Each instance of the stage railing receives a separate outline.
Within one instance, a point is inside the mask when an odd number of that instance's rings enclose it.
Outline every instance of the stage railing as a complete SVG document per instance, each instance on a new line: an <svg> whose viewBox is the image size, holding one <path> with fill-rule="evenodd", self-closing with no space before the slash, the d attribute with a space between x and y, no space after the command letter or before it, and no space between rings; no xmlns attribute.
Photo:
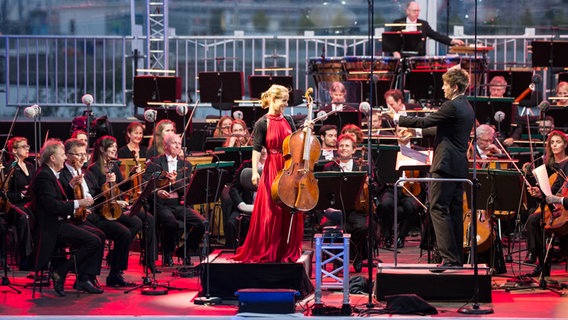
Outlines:
<svg viewBox="0 0 568 320"><path fill-rule="evenodd" d="M41 36L1 35L0 40L0 91L5 93L4 104L8 106L23 106L35 103L55 107L81 107L81 96L86 93L94 95L95 107L117 107L132 106L132 80L135 74L133 52L138 49L138 68L144 68L144 37L85 36ZM275 67L288 68L277 75L293 75L295 87L302 90L314 85L314 80L308 72L308 59L315 57L365 56L369 45L367 36L315 36L307 32L300 36L251 36L238 34L231 36L174 36L169 39L170 68L177 71L176 75L182 77L182 99L187 101L190 97L196 99L199 95L197 73L204 71L242 71L246 80L251 75L265 75L276 74L270 68ZM531 59L528 46L532 40L553 39L552 35L526 35L478 36L477 41L485 46L493 46L494 50L488 54L491 69L505 69L518 66L530 66ZM428 55L446 55L445 46L436 45L436 50ZM472 35L459 36L469 44L475 39ZM381 35L377 35L376 52L380 54ZM245 81L245 95L248 95L248 81Z"/></svg>

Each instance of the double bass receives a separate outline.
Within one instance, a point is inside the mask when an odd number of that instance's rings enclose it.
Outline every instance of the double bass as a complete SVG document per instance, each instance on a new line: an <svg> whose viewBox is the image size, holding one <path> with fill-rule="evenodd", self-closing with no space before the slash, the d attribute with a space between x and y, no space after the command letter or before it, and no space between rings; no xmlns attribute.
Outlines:
<svg viewBox="0 0 568 320"><path fill-rule="evenodd" d="M317 205L319 196L319 190L317 180L313 173L315 163L318 161L321 151L321 145L318 139L312 135L312 130L308 125L302 129L297 131L286 137L283 143L282 149L285 162L284 167L277 175L271 187L271 195L273 200L278 204L289 208L294 211L301 211L303 212L311 210ZM308 108L308 115L307 122L312 122L312 108L313 100L310 95L314 92L312 88L308 88L305 95Z"/></svg>

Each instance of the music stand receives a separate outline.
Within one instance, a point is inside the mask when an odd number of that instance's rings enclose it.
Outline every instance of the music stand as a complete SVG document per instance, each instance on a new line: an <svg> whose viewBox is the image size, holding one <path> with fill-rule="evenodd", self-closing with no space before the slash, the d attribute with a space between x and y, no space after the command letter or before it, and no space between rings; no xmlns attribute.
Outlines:
<svg viewBox="0 0 568 320"><path fill-rule="evenodd" d="M207 102L212 104L212 106L220 111L220 116L222 110L230 110L235 100L242 100L244 89L243 72L199 72L199 78L200 98L201 102Z"/></svg>
<svg viewBox="0 0 568 320"><path fill-rule="evenodd" d="M361 114L357 109L352 111L341 111L334 114L328 116L327 119L322 121L322 125L331 124L336 125L339 131L347 124L354 124L360 127L361 125Z"/></svg>
<svg viewBox="0 0 568 320"><path fill-rule="evenodd" d="M225 151L217 155L218 159L214 157L213 162L234 162L233 170L239 168L243 161L243 160L247 160L252 158L252 146L244 146L242 147L219 147L215 148L215 151Z"/></svg>
<svg viewBox="0 0 568 320"><path fill-rule="evenodd" d="M561 41L557 40L553 41L544 41L536 40L531 42L532 48L532 67L568 67L568 58L566 58L568 55L568 41Z"/></svg>
<svg viewBox="0 0 568 320"><path fill-rule="evenodd" d="M475 97L466 97L470 101L476 101L475 116L480 124L489 124L497 128L499 133L508 133L510 129L513 116L513 98L495 98L489 97L485 98ZM499 111L503 112L505 116L501 122L497 122L495 119L495 113Z"/></svg>
<svg viewBox="0 0 568 320"><path fill-rule="evenodd" d="M422 42L422 33L419 31L398 31L392 32L382 32L382 50L385 52L400 52L402 56L411 56L418 55L420 46Z"/></svg>
<svg viewBox="0 0 568 320"><path fill-rule="evenodd" d="M232 179L231 175L227 173L225 169L233 167L234 162L218 162L209 164L200 164L196 166L190 181L186 190L185 206L205 203L208 216L208 225L206 225L205 235L203 249L204 251L203 256L207 259L206 268L209 268L209 262L211 226L212 214L210 206L210 202L215 202L220 198L222 187ZM201 291L202 296L195 299L193 303L202 305L205 304L213 304L220 303L221 299L217 297L210 297L210 273L208 269L205 273L205 290Z"/></svg>
<svg viewBox="0 0 568 320"><path fill-rule="evenodd" d="M162 76L142 75L134 77L133 100L134 105L138 107L148 107L148 102L166 102L164 101L174 102L181 99L182 86L181 83L181 77L175 76Z"/></svg>
<svg viewBox="0 0 568 320"><path fill-rule="evenodd" d="M181 290L183 289L164 285L160 285L156 280L154 271L150 280L147 267L145 267L145 275L142 284L138 285L123 292L127 293L140 288L144 288L141 293L144 295L164 295L168 293L168 290ZM157 186L156 182L161 175L161 171L154 173L141 193L130 208L129 216L134 216L138 213L149 196L156 190ZM147 219L143 219L143 224L142 233L145 245L144 248L144 253L146 256L146 260L154 258L148 256L148 249L147 232L149 232ZM158 288L162 288L166 290L158 290ZM153 233L155 230L151 230Z"/></svg>
<svg viewBox="0 0 568 320"><path fill-rule="evenodd" d="M506 93L506 96L511 97L516 97L520 96L525 89L528 88L532 81L533 74L532 71L514 71L510 70L506 71L500 70L489 70L488 77L489 81L496 76L502 76L506 80L508 85ZM529 99L530 101L530 95L524 100ZM487 86L490 87L489 83Z"/></svg>
<svg viewBox="0 0 568 320"><path fill-rule="evenodd" d="M223 137L207 137L203 145L203 150L214 150L219 147L222 147L225 142L227 138Z"/></svg>
<svg viewBox="0 0 568 320"><path fill-rule="evenodd" d="M251 99L260 99L261 94L266 91L274 84L282 85L290 90L294 89L293 80L293 76L280 76L258 75L250 75L248 79L249 83L249 95Z"/></svg>

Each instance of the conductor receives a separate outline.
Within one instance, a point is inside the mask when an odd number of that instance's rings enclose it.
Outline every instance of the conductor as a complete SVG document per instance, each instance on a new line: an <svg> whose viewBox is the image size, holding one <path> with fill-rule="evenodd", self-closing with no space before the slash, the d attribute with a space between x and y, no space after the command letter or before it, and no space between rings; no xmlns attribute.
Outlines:
<svg viewBox="0 0 568 320"><path fill-rule="evenodd" d="M445 35L439 33L432 29L428 22L418 18L420 13L420 7L418 3L413 0L406 5L406 17L394 20L394 24L403 24L407 26L401 26L393 27L390 31L418 31L422 33L422 40L413 51L417 51L419 56L424 56L426 53L426 38L429 37L439 42L449 45L457 45L464 46L464 41L457 39L453 39ZM401 58L401 54L399 51L395 51L392 55L396 58Z"/></svg>

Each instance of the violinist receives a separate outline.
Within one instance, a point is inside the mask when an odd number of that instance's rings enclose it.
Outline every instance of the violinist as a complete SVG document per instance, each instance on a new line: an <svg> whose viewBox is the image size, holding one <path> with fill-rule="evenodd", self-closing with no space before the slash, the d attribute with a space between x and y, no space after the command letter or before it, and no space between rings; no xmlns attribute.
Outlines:
<svg viewBox="0 0 568 320"><path fill-rule="evenodd" d="M127 144L119 148L118 153L118 159L128 159L133 157L133 151L137 158L146 158L148 148L141 144L143 137L144 125L139 122L132 122L127 126L126 133L126 138Z"/></svg>
<svg viewBox="0 0 568 320"><path fill-rule="evenodd" d="M173 255L180 224L183 224L185 214L186 227L189 233L186 236L184 250L187 250L186 256L189 260L191 251L198 252L199 245L202 237L205 232L206 220L192 208L183 205L184 187L188 183L192 167L191 163L179 156L182 146L181 137L174 133L169 133L164 136L163 143L164 155L153 157L147 164L146 170L143 176L145 181L148 181L155 172L163 172L158 181L159 188L155 190L156 200L156 219L161 226L162 234L161 233L164 266L173 266ZM184 253L179 253L179 257L184 257ZM190 264L190 261L185 261L186 264ZM164 182L163 186L160 185Z"/></svg>
<svg viewBox="0 0 568 320"><path fill-rule="evenodd" d="M5 192L7 199L12 206L8 212L6 217L8 225L13 225L17 228L20 261L18 261L20 270L31 270L28 257L32 250L33 243L29 217L24 209L24 205L31 200L28 193L28 187L30 182L36 171L34 165L26 160L29 156L29 151L30 147L26 138L22 137L14 137L7 142L7 150L9 150L9 160L4 168L5 178L2 192Z"/></svg>
<svg viewBox="0 0 568 320"><path fill-rule="evenodd" d="M476 135L476 146L471 145L468 151L468 159L473 160L474 156L478 159L487 159L499 156L504 153L499 146L495 142L495 129L487 124L481 124L475 129ZM478 168L486 167L486 163L478 164Z"/></svg>
<svg viewBox="0 0 568 320"><path fill-rule="evenodd" d="M176 127L174 122L168 119L163 119L158 122L155 127L152 137L150 138L149 147L147 151L147 159L164 154L163 141L165 135L176 132Z"/></svg>
<svg viewBox="0 0 568 320"><path fill-rule="evenodd" d="M568 143L568 137L561 131L554 130L549 134L545 144L545 162L549 176L557 172L557 177L554 181L551 187L552 194L556 194L561 188L568 172L568 157L567 153ZM527 275L531 276L538 276L542 271L546 275L550 275L550 260L544 262L543 249L544 245L542 241L543 227L541 223L543 219L542 211L537 210L528 217L526 225L527 231L527 247L528 251L525 260L527 262L534 263L538 257L538 265L532 272ZM537 187L531 187L527 189L531 196L538 198L542 198L541 190Z"/></svg>
<svg viewBox="0 0 568 320"><path fill-rule="evenodd" d="M94 143L91 162L87 170L87 180L91 181L93 188L89 193L98 195L102 194L106 196L97 198L97 210L88 216L89 220L98 228L104 231L107 238L113 240L115 246L110 255L110 271L106 281L107 286L127 287L135 284L124 280L123 273L128 267L128 260L130 244L142 227L142 220L137 216L131 216L124 213L127 203L120 198L121 191L117 184L124 179L116 161L117 149L116 138L109 136L103 136ZM121 186L129 187L125 184ZM118 216L113 215L118 212Z"/></svg>
<svg viewBox="0 0 568 320"><path fill-rule="evenodd" d="M30 184L30 188L32 208L37 220L36 235L35 271L44 270L48 263L58 243L69 243L76 253L77 279L76 289L99 295L103 290L94 286L88 277L95 273L102 260L104 244L98 236L72 223L70 219L79 208L87 208L93 204L93 198L87 198L69 201L58 178L60 170L64 167L66 157L63 143L56 139L48 139L40 151L40 158L41 166L37 171ZM54 267L51 275L55 291L60 296L65 296L64 285L67 273L72 269L74 261L70 259Z"/></svg>
<svg viewBox="0 0 568 320"><path fill-rule="evenodd" d="M351 234L352 246L353 265L356 272L360 272L362 268L362 261L367 259L367 245L366 237L368 229L367 220L367 216L368 212L364 212L359 210L355 210L346 214L345 221L345 231ZM338 137L337 152L338 154L337 161L331 162L324 166L324 171L339 171L343 172L362 171L367 171L367 166L354 159L354 155L356 151L356 146L354 138L351 135L345 134ZM329 217L324 217L322 225L325 225L332 221L328 221ZM340 223L340 221L333 221L333 223Z"/></svg>
<svg viewBox="0 0 568 320"><path fill-rule="evenodd" d="M247 146L252 145L252 140L248 131L246 124L243 120L239 119L232 120L231 129L231 135L227 137L223 145L225 147L236 147Z"/></svg>
<svg viewBox="0 0 568 320"><path fill-rule="evenodd" d="M255 123L252 159L252 184L258 186L257 194L255 200L248 235L243 245L237 249L237 254L231 258L236 261L259 262L296 262L301 255L304 221L303 214L294 214L293 218L289 209L277 205L271 196L271 190L272 184L280 170L284 169L284 163L282 146L285 138L293 133L296 129L292 117L284 114L285 109L288 105L289 89L280 85L273 85L267 90L261 94L261 107L268 110L267 114L263 116ZM266 147L268 152L262 175L258 174L258 162L260 158L262 147ZM287 239L291 222L292 223L289 243Z"/></svg>
<svg viewBox="0 0 568 320"><path fill-rule="evenodd" d="M321 127L319 131L320 138L322 147L322 150L320 160L333 160L335 157L335 153L337 141L337 126L330 124L326 124Z"/></svg>
<svg viewBox="0 0 568 320"><path fill-rule="evenodd" d="M411 226L418 222L419 213L421 206L418 200L423 201L425 192L421 184L417 182L413 183L407 181L403 186L398 188L397 201L397 207L396 211L398 226L397 248L404 248L405 244L405 239L408 235ZM383 244L386 248L390 248L393 244L393 238L394 216L395 212L394 207L394 186L385 186L380 197L378 215L381 222L381 233L383 236ZM398 144L411 147L410 139L412 135L408 133L407 128L397 127ZM402 172L402 176L408 178L418 178L423 175L417 170L406 170Z"/></svg>
<svg viewBox="0 0 568 320"><path fill-rule="evenodd" d="M219 119L216 128L213 134L213 137L220 138L230 137L233 119L231 116L224 116Z"/></svg>
<svg viewBox="0 0 568 320"><path fill-rule="evenodd" d="M73 199L77 200L84 199L93 199L90 190L94 188L88 186L87 180L85 179L83 165L87 157L86 144L84 141L78 139L70 138L64 144L66 159L64 166L61 170L59 176L59 180L65 191L68 199ZM96 227L93 223L86 219L87 215L91 213L89 209L83 208L85 216L78 217L79 210L76 211L73 223L78 227L98 236L101 242L104 243L106 238L105 233ZM90 266L89 280L96 288L101 288L97 278L101 270L101 264ZM75 193L75 188L81 188L81 198ZM101 258L102 261L102 253Z"/></svg>

